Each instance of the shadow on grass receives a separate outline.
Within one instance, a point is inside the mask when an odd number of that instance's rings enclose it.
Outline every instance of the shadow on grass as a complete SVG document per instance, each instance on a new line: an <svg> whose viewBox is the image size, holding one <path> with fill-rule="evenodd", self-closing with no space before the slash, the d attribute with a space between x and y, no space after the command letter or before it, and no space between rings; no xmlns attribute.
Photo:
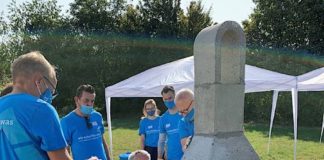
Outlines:
<svg viewBox="0 0 324 160"><path fill-rule="evenodd" d="M320 128L302 127L298 127L298 135L297 139L300 140L306 141L319 142L319 141L321 130ZM285 136L288 137L293 140L294 138L293 127L289 126L274 126L272 130L272 138L277 137L281 137ZM245 124L244 126L245 132L261 132L264 136L266 138L268 137L269 131L269 125L267 124Z"/></svg>

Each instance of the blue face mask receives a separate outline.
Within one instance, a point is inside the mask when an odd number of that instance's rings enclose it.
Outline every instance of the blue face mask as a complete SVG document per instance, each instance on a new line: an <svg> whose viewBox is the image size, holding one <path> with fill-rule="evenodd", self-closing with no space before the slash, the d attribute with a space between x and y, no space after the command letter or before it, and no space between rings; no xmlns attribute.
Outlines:
<svg viewBox="0 0 324 160"><path fill-rule="evenodd" d="M185 117L184 115L184 120L187 122L192 122L194 119L194 108L192 109L191 110Z"/></svg>
<svg viewBox="0 0 324 160"><path fill-rule="evenodd" d="M155 114L155 110L150 110L152 111L148 111L147 114L149 116L154 116Z"/></svg>
<svg viewBox="0 0 324 160"><path fill-rule="evenodd" d="M94 111L93 106L91 106L81 105L80 110L83 115L89 115Z"/></svg>
<svg viewBox="0 0 324 160"><path fill-rule="evenodd" d="M53 96L51 91L48 87L40 96L39 98L50 104L52 103L53 97Z"/></svg>
<svg viewBox="0 0 324 160"><path fill-rule="evenodd" d="M164 101L165 106L169 109L173 109L175 106L175 105L174 101Z"/></svg>

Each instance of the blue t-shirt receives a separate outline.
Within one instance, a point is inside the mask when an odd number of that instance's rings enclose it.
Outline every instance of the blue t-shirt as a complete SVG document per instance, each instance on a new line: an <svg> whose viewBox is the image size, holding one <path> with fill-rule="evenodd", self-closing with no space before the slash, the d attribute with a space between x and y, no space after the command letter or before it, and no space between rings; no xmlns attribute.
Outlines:
<svg viewBox="0 0 324 160"><path fill-rule="evenodd" d="M71 147L73 159L77 160L81 160L88 159L92 156L95 156L103 160L107 160L103 144L102 136L104 133L104 127L102 122L102 118L101 114L95 111L90 114L89 119L89 123L91 123L92 128L88 128L87 123L85 118L77 115L75 111L69 112L69 114L62 118L61 123L63 131L65 137L67 142Z"/></svg>
<svg viewBox="0 0 324 160"><path fill-rule="evenodd" d="M167 138L167 156L168 160L179 160L182 158L183 154L181 143L180 139L178 125L179 127L179 122L182 117L179 113L171 114L170 115L169 111L166 111L162 116L160 122L160 133L165 133Z"/></svg>
<svg viewBox="0 0 324 160"><path fill-rule="evenodd" d="M61 129L58 114L52 105L38 98L28 94L21 93L19 94L10 94L0 98L0 159L49 159L46 151L53 151L65 148L67 145Z"/></svg>
<svg viewBox="0 0 324 160"><path fill-rule="evenodd" d="M187 138L185 137L193 136L194 134L194 121L185 121L184 118L182 118L179 123L179 129L180 139Z"/></svg>
<svg viewBox="0 0 324 160"><path fill-rule="evenodd" d="M153 147L157 147L158 143L159 135L159 127L160 117L156 117L156 118L152 120L148 118L144 118L140 121L139 128L139 135L142 135L142 133L145 137L145 141L144 145L146 146Z"/></svg>

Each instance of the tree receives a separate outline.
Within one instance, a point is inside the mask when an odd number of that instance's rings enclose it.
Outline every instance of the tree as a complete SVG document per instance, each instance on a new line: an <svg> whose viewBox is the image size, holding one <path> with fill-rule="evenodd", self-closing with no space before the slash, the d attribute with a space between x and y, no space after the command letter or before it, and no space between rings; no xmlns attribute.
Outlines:
<svg viewBox="0 0 324 160"><path fill-rule="evenodd" d="M5 21L3 15L0 16L0 34L2 39L0 43L0 53L1 51L0 60L1 64L0 65L0 81L4 82L8 81L9 77L9 73L10 65L14 58L18 55L22 53L23 49L28 43L32 43L39 39L43 33L51 33L55 32L60 29L62 23L62 19L60 15L60 8L57 4L56 0L43 1L39 0L33 0L30 2L25 2L18 6L14 0L8 6L9 13L8 18L8 22Z"/></svg>
<svg viewBox="0 0 324 160"><path fill-rule="evenodd" d="M8 32L7 24L4 18L2 13L0 16L0 36L2 40L2 41L0 44L0 86L8 81L9 77L8 75L9 75L10 62L12 58L11 58L9 53L5 44L6 35Z"/></svg>
<svg viewBox="0 0 324 160"><path fill-rule="evenodd" d="M43 32L47 32L54 31L59 28L62 23L62 18L60 14L61 10L59 6L57 5L57 1L55 0L44 1L40 0L33 0L30 2L24 2L18 6L16 5L15 1L12 1L9 6L9 15L8 17L10 22L9 24L10 30L17 33L22 32L29 34L35 34Z"/></svg>
<svg viewBox="0 0 324 160"><path fill-rule="evenodd" d="M121 16L125 8L125 0L114 0L110 1L104 0L75 0L75 2L71 4L70 12L72 16L72 23L75 28L81 31L92 32L98 32L102 33L107 32L118 31L120 26L120 22Z"/></svg>
<svg viewBox="0 0 324 160"><path fill-rule="evenodd" d="M177 36L179 32L179 12L180 14L182 10L180 7L180 0L143 0L138 3L140 3L139 7L143 18L143 26L145 34L149 35L153 37L177 37Z"/></svg>
<svg viewBox="0 0 324 160"><path fill-rule="evenodd" d="M143 33L142 23L143 21L140 14L138 7L134 7L133 5L127 5L126 10L126 12L122 15L121 22L120 31L127 34L138 34Z"/></svg>
<svg viewBox="0 0 324 160"><path fill-rule="evenodd" d="M281 1L271 0L264 1L260 0L254 0L256 7L248 20L243 22L244 29L246 33L248 45L267 48L282 49L288 49L302 51L306 51L311 53L324 55L324 16L324 0L306 0L302 1L298 0L285 0Z"/></svg>
<svg viewBox="0 0 324 160"><path fill-rule="evenodd" d="M60 14L61 9L57 4L56 0L43 1L41 0L33 0L30 2L25 2L18 6L14 0L8 5L9 13L8 17L9 21L7 25L7 31L6 36L8 37L7 41L2 43L5 43L8 49L11 54L21 54L24 46L28 43L32 43L41 37L41 35L45 33L48 34L54 34L60 31L65 27L63 22L63 18Z"/></svg>
<svg viewBox="0 0 324 160"><path fill-rule="evenodd" d="M211 6L205 13L204 8L201 3L201 0L197 1L191 1L189 7L187 7L187 29L185 30L187 33L188 38L193 39L195 38L200 31L206 27L211 25L213 23L211 18L210 16Z"/></svg>
<svg viewBox="0 0 324 160"><path fill-rule="evenodd" d="M323 58L316 55L323 55L324 47L323 41L324 35L324 28L323 24L324 14L324 0L284 0L280 1L270 0L254 0L256 7L248 20L243 21L243 25L246 36L248 48L247 55L247 63L249 64L292 75L299 75L323 66ZM311 93L311 96L306 93L300 93L299 97L300 101L305 103L299 105L299 117L301 125L315 125L321 122L321 112L319 112L323 107L320 93ZM247 120L253 120L264 121L268 119L269 111L267 107L271 102L271 98L261 97L255 94L247 95L246 103L248 106L245 113ZM290 121L291 110L286 107L292 101L289 101L289 94L283 93L279 99L278 104L279 108L276 114L280 123ZM270 97L272 93L265 93L265 96ZM309 117L315 117L310 121ZM317 99L312 102L312 98Z"/></svg>

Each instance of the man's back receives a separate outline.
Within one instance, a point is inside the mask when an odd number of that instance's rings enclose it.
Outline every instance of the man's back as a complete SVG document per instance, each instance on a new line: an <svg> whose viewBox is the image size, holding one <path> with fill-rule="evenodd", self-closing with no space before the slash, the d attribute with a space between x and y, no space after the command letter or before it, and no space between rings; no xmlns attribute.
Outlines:
<svg viewBox="0 0 324 160"><path fill-rule="evenodd" d="M53 106L35 97L28 94L20 93L22 94L12 94L0 98L0 159L48 159L46 151L53 151L64 148L67 146L60 126L58 116Z"/></svg>

